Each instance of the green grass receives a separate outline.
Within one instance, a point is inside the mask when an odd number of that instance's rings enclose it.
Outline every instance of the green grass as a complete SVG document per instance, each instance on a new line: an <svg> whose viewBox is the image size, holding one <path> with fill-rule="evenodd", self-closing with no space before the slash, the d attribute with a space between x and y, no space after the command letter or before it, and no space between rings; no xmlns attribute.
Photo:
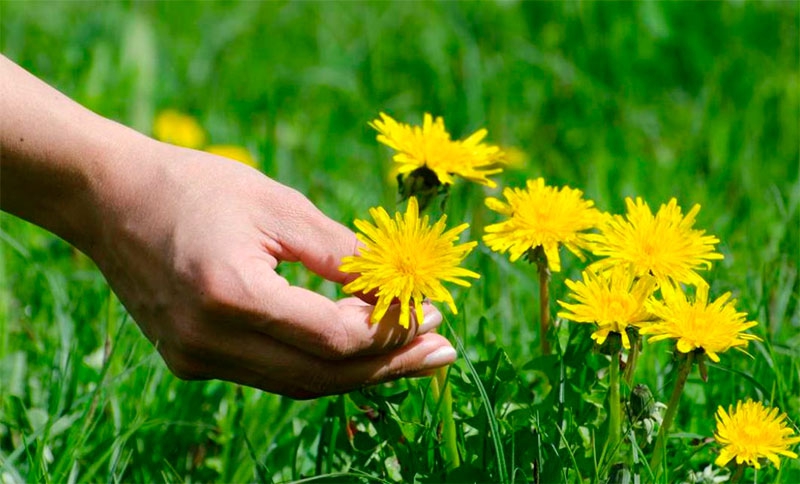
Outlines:
<svg viewBox="0 0 800 484"><path fill-rule="evenodd" d="M626 196L642 196L654 207L676 196L684 208L701 203L697 226L719 237L725 258L707 274L714 295L732 290L740 308L761 323L753 331L765 340L750 346L751 359L731 351L710 368L707 384L692 372L670 439L668 482L680 482L715 459L714 411L749 396L776 405L800 424L800 179L798 175L800 134L800 8L796 2L724 2L568 3L546 2L295 3L275 2L0 2L0 52L95 111L148 133L159 109L176 108L196 115L215 143L241 144L257 155L264 173L305 193L326 213L348 225L374 205L396 206L395 188L387 182L390 155L366 123L383 110L404 121L418 123L425 111L444 116L450 131L460 137L486 126L490 141L525 151L528 163L497 178L502 186L518 186L533 176L579 188L602 209L620 213ZM174 378L111 292L91 262L57 238L3 213L0 219L0 465L2 480L60 482L248 481L277 482L595 482L604 472L602 454L606 358L593 351L588 328L565 324L557 335L565 353L544 358L538 353L536 281L532 265L513 263L480 245L465 264L483 275L469 290L455 290L460 314L448 317L449 337L462 343L461 359L450 372L463 466L448 474L444 471L428 380L406 381L344 396L297 402L222 382L184 382ZM476 240L496 217L483 207L483 196L497 192L461 183L454 187L448 207L450 220L471 222L469 237ZM636 382L647 382L660 402L668 400L674 375L668 343L646 345ZM800 460L784 460L780 472L770 468L757 473L758 482L800 482ZM289 279L335 297L341 289L291 265L284 272ZM553 293L563 294L562 280L579 276L580 262L566 253L564 271L554 275Z"/></svg>

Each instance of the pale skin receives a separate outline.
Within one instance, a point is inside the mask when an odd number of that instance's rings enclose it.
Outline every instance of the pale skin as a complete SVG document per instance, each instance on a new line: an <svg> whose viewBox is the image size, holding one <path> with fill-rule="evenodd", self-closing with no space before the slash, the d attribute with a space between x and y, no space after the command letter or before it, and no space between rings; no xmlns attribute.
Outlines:
<svg viewBox="0 0 800 484"><path fill-rule="evenodd" d="M399 308L395 304L379 324L369 323L373 300L368 297L332 300L290 283L274 271L281 261L298 262L326 279L342 284L355 277L338 271L341 258L359 251L354 232L325 216L306 197L251 168L214 155L161 143L83 108L6 58L0 55L0 208L55 233L89 256L103 273L111 287L174 374L183 379L221 379L300 399L340 393L406 376L424 375L453 362L457 354L446 339L432 331L443 321L438 309L425 303L425 319L405 330L397 323Z"/></svg>

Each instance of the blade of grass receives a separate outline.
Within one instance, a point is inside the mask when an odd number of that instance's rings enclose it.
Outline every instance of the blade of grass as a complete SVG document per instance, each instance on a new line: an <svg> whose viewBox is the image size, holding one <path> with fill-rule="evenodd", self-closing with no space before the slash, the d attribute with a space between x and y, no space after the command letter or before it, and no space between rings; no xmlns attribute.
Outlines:
<svg viewBox="0 0 800 484"><path fill-rule="evenodd" d="M499 434L499 427L493 409L491 402L485 389L475 368L467 355L465 347L452 328L449 321L446 321L446 325L456 343L458 352L463 356L463 360L466 364L469 370L470 375L481 396L481 400L484 406L490 428L493 446L494 446L500 481L503 484L508 484L508 477L506 467L505 456Z"/></svg>
<svg viewBox="0 0 800 484"><path fill-rule="evenodd" d="M574 454L571 447L568 442L564 433L559 426L554 426L558 431L564 446L567 450L573 467L578 476L578 482L583 482L583 478L578 464Z"/></svg>
<svg viewBox="0 0 800 484"><path fill-rule="evenodd" d="M243 433L243 438L249 454L255 465L255 470L256 476L259 482L273 484L274 482L268 473L270 472L269 468L264 464L258 460L257 453L245 431Z"/></svg>

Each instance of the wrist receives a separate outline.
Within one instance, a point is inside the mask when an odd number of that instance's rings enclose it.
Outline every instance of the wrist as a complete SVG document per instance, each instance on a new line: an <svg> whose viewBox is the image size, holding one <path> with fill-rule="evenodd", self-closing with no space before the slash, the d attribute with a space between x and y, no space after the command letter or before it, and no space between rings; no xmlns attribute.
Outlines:
<svg viewBox="0 0 800 484"><path fill-rule="evenodd" d="M169 210L168 190L162 189L173 177L171 169L162 162L169 161L168 151L175 148L159 142L121 125L103 120L114 125L106 131L110 136L99 139L95 159L87 185L87 196L77 201L73 226L69 229L73 237L69 240L102 267L115 252L133 240L143 241L152 237L151 229L166 227L165 215ZM169 233L165 229L153 233Z"/></svg>
<svg viewBox="0 0 800 484"><path fill-rule="evenodd" d="M157 179L154 157L145 155L159 143L129 128L97 116L98 125L91 129L85 140L86 156L82 161L83 192L75 194L68 206L64 207L62 232L56 232L92 258L112 244L116 226L125 223L126 211L148 196L147 190L152 188L153 181Z"/></svg>
<svg viewBox="0 0 800 484"><path fill-rule="evenodd" d="M136 132L87 110L0 55L0 110L3 114L0 118L0 208L55 233L89 254L103 231L106 215L119 196L129 192L126 185L148 169L130 153L155 142Z"/></svg>

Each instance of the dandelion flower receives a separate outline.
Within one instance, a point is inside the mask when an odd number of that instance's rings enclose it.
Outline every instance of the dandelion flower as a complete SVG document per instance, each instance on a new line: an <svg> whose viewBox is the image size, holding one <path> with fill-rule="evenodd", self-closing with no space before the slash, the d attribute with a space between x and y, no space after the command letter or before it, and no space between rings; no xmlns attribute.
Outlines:
<svg viewBox="0 0 800 484"><path fill-rule="evenodd" d="M630 349L630 342L626 330L628 326L639 327L642 323L652 318L645 307L645 302L655 289L655 280L649 275L635 281L631 271L622 265L613 270L598 274L591 271L583 271L583 281L578 282L567 280L566 284L572 292L571 297L578 302L573 304L557 301L567 312L560 312L558 317L581 323L595 323L599 329L592 334L592 338L599 345L603 344L611 332L620 333L624 348Z"/></svg>
<svg viewBox="0 0 800 484"><path fill-rule="evenodd" d="M720 361L719 354L733 347L743 352L750 340L761 340L756 336L743 332L759 323L752 321L746 321L746 313L737 312L735 307L736 300L729 300L731 294L727 292L709 304L708 299L708 285L704 283L697 287L695 300L691 302L681 288L668 284L660 287L663 301L650 299L647 304L647 308L653 315L656 322L641 329L641 334L648 334L650 342L674 338L678 352L687 353L697 350L703 350L715 363Z"/></svg>
<svg viewBox="0 0 800 484"><path fill-rule="evenodd" d="M628 264L634 268L636 276L651 273L662 285L669 281L697 285L701 285L705 282L695 271L700 268L710 268L712 260L723 259L722 255L714 251L714 245L720 242L715 236L704 235L705 231L692 229L701 206L695 205L684 217L676 199L671 199L667 205L662 205L654 216L649 207L642 199L637 197L635 202L630 198L626 198L627 212L626 217L614 216L600 227L601 233L588 236L592 243L591 249L596 255L606 258L591 264L592 268L602 271L619 264Z"/></svg>
<svg viewBox="0 0 800 484"><path fill-rule="evenodd" d="M154 137L161 141L188 148L197 149L206 144L206 134L195 118L175 110L169 109L159 113L154 121L153 132Z"/></svg>
<svg viewBox="0 0 800 484"><path fill-rule="evenodd" d="M507 203L493 197L486 198L486 205L491 209L509 217L507 220L486 227L483 239L489 248L500 253L509 252L510 260L515 261L532 249L541 246L547 258L550 269L557 272L561 269L558 244L562 244L583 260L583 256L580 249L587 247L587 235L584 231L594 228L600 221L602 214L595 208L593 202L582 198L582 191L565 186L559 189L545 185L544 179L540 178L535 180L528 180L526 189L506 188L503 193Z"/></svg>
<svg viewBox="0 0 800 484"><path fill-rule="evenodd" d="M393 158L399 165L398 173L403 176L424 168L434 173L440 184L445 185L453 184L456 176L494 188L497 184L487 176L499 173L503 170L497 165L502 161L503 153L499 147L482 143L487 134L486 129L480 129L463 141L451 140L441 117L433 118L428 112L424 116L422 127L400 123L384 113L380 113L380 117L369 124L379 132L377 140L397 151Z"/></svg>
<svg viewBox="0 0 800 484"><path fill-rule="evenodd" d="M504 156L503 158L504 166L508 168L518 169L522 169L529 165L530 157L525 151L515 146L503 147Z"/></svg>
<svg viewBox="0 0 800 484"><path fill-rule="evenodd" d="M232 145L213 145L206 148L205 151L213 154L231 159L237 161L254 168L258 168L258 164L256 161L247 149L240 146Z"/></svg>
<svg viewBox="0 0 800 484"><path fill-rule="evenodd" d="M410 305L414 307L417 322L422 322L422 303L424 298L444 302L449 306L453 313L458 313L453 298L441 281L445 281L469 288L470 283L461 278L468 277L479 278L478 274L458 266L477 243L471 242L456 244L459 234L467 228L467 223L445 231L446 215L431 226L427 216L420 218L417 199L413 196L409 200L406 214L397 213L393 220L382 207L369 209L375 225L367 221L356 220L355 225L362 233L356 235L363 244L359 255L345 257L340 268L343 272L358 273L359 277L342 288L348 293L376 291L377 303L371 317L373 323L380 321L393 301L398 300L401 306L400 324L408 329L410 321Z"/></svg>
<svg viewBox="0 0 800 484"><path fill-rule="evenodd" d="M792 428L787 425L787 415L774 408L766 407L749 399L745 402L737 402L735 410L731 404L727 412L720 405L716 417L717 425L715 435L716 441L723 446L715 463L720 466L724 466L735 457L737 464L746 463L760 470L759 459L766 458L779 469L780 463L779 455L794 458L799 457L796 453L789 450L792 445L800 441L800 437L794 436Z"/></svg>

